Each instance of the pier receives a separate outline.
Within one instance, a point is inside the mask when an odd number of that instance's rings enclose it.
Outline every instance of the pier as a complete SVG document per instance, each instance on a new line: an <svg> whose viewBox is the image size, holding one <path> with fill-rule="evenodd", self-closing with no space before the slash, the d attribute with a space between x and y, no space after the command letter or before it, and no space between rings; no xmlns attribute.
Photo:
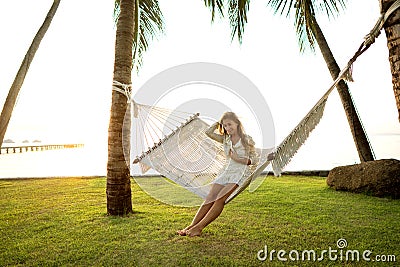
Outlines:
<svg viewBox="0 0 400 267"><path fill-rule="evenodd" d="M38 151L51 150L60 149L75 148L79 148L84 147L84 144L48 144L46 145L29 145L17 146L1 147L0 152L0 154L19 153L31 151Z"/></svg>

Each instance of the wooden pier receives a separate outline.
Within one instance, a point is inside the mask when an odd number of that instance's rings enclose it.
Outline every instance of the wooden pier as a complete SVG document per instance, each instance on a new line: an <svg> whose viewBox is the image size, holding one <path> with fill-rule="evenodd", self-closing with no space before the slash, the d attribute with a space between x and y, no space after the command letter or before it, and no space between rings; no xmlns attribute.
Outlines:
<svg viewBox="0 0 400 267"><path fill-rule="evenodd" d="M0 154L19 153L31 151L36 151L53 150L58 149L75 148L79 148L84 147L84 144L48 144L46 145L27 145L19 146L1 147L0 152Z"/></svg>

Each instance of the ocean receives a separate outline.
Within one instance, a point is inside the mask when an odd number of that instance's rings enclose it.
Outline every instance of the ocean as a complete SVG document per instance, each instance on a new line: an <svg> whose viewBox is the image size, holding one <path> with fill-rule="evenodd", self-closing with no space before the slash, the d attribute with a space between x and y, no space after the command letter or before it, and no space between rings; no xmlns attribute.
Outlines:
<svg viewBox="0 0 400 267"><path fill-rule="evenodd" d="M18 153L0 154L0 179L9 178L27 178L50 177L67 177L106 176L107 164L107 144L100 145L86 145L81 148L73 148L39 151L33 151ZM359 162L357 154L353 145L346 146L345 148L333 145L330 147L313 142L314 143L304 145L285 169L287 171L318 170L329 170L337 166L348 165L354 164ZM372 138L372 143L375 153L377 159L390 158L400 159L400 135L396 134L394 135L377 135ZM132 169L132 175L140 175L140 172L136 165ZM150 170L149 174L156 174L156 172ZM25 144L12 144L12 146L19 145L27 145Z"/></svg>
<svg viewBox="0 0 400 267"><path fill-rule="evenodd" d="M92 146L85 146L80 148L71 148L37 151L20 152L6 154L4 153L0 155L0 178L26 178L49 177L87 176L106 176L107 150L103 148ZM12 144L13 147L19 144ZM20 144L24 145L28 144Z"/></svg>

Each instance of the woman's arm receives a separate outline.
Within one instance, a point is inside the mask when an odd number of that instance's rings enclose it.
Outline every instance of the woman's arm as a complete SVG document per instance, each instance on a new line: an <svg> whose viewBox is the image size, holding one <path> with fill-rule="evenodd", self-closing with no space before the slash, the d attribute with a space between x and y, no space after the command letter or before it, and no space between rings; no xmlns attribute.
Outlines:
<svg viewBox="0 0 400 267"><path fill-rule="evenodd" d="M218 142L223 143L223 135L217 134L216 135L215 131L220 123L216 122L208 128L205 132L208 137Z"/></svg>

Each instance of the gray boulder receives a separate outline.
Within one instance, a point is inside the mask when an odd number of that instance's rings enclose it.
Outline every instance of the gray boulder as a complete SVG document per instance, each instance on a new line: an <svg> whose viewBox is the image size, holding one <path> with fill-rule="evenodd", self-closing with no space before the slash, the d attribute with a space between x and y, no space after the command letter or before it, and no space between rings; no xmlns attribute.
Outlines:
<svg viewBox="0 0 400 267"><path fill-rule="evenodd" d="M366 193L374 196L381 197L389 196L396 199L400 198L400 161L395 159L385 159L381 160L371 161L353 165L336 167L329 172L327 179L327 185L335 189L359 193Z"/></svg>

